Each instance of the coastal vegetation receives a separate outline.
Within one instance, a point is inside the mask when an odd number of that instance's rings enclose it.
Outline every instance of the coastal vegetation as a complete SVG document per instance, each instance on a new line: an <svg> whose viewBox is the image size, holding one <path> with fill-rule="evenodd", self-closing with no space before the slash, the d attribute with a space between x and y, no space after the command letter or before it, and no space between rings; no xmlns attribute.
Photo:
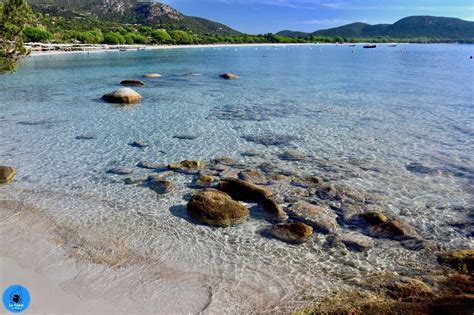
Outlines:
<svg viewBox="0 0 474 315"><path fill-rule="evenodd" d="M25 0L10 0L5 3L0 3L0 74L14 71L18 60L30 53L24 46L24 26L31 21L32 12L30 8Z"/></svg>

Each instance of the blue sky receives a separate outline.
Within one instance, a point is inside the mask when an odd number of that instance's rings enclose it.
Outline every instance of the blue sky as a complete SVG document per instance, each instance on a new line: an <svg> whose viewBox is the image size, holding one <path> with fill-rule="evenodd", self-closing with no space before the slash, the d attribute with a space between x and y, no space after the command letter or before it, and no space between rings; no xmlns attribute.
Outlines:
<svg viewBox="0 0 474 315"><path fill-rule="evenodd" d="M474 0L396 0L392 1L384 0L157 0L160 2L167 3L185 14L203 17L226 24L240 31L248 33L258 33L277 32L284 29L311 31L332 27L359 21L369 23L392 23L404 17L412 15L427 15L456 17L468 20L474 20Z"/></svg>

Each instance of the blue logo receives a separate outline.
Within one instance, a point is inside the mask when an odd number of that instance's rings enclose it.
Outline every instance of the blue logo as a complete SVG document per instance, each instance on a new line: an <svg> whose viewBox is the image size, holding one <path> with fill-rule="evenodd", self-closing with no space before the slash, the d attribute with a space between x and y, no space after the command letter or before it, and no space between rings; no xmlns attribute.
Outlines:
<svg viewBox="0 0 474 315"><path fill-rule="evenodd" d="M27 309L30 303L30 297L29 293L27 289L20 285L12 285L5 290L3 294L2 299L4 305L7 310L14 313L18 313L22 312Z"/></svg>

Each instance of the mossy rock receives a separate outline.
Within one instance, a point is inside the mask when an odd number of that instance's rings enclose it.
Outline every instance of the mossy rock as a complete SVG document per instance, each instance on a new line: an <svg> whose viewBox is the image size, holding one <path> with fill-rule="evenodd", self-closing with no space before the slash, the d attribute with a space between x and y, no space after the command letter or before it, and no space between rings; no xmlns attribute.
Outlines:
<svg viewBox="0 0 474 315"><path fill-rule="evenodd" d="M193 195L187 206L187 210L194 218L203 223L214 226L225 227L242 223L249 217L249 211L245 206L234 200L230 196L223 192L213 189L206 189L208 190L201 191Z"/></svg>
<svg viewBox="0 0 474 315"><path fill-rule="evenodd" d="M457 250L447 253L442 254L438 257L438 261L443 264L449 265L451 267L462 272L473 273L474 271L474 249L465 249L463 250Z"/></svg>
<svg viewBox="0 0 474 315"><path fill-rule="evenodd" d="M294 223L278 224L273 226L271 230L272 234L277 238L286 242L300 244L306 242L313 234L313 228L310 226L300 222L296 222L298 223Z"/></svg>
<svg viewBox="0 0 474 315"><path fill-rule="evenodd" d="M16 171L13 167L5 166L0 166L0 183L6 183L10 182L14 179L16 175Z"/></svg>

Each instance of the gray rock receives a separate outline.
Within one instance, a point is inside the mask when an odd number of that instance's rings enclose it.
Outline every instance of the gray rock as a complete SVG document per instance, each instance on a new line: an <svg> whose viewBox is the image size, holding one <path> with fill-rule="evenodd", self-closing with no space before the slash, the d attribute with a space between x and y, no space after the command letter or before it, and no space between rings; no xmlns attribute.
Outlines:
<svg viewBox="0 0 474 315"><path fill-rule="evenodd" d="M140 168L149 169L158 169L166 167L163 164L146 161L139 161L136 166Z"/></svg>
<svg viewBox="0 0 474 315"><path fill-rule="evenodd" d="M359 252L366 251L373 247L374 243L373 239L360 233L354 232L346 232L348 233L343 233L339 235L339 238L342 243L350 250L357 251Z"/></svg>

